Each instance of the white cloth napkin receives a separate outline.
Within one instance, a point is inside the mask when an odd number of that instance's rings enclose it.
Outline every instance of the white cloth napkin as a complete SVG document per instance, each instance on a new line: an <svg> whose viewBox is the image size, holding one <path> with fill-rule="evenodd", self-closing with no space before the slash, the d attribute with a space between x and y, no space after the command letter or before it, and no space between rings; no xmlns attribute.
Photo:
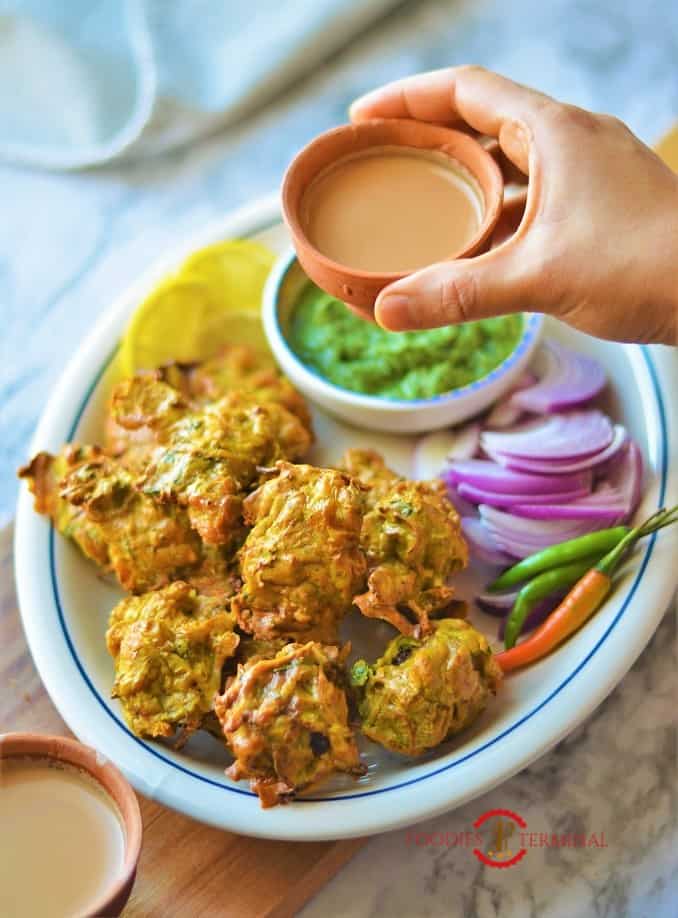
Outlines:
<svg viewBox="0 0 678 918"><path fill-rule="evenodd" d="M55 169L70 169L103 163L125 154L141 155L163 150L239 118L315 66L398 0L0 0L0 156L12 161Z"/></svg>

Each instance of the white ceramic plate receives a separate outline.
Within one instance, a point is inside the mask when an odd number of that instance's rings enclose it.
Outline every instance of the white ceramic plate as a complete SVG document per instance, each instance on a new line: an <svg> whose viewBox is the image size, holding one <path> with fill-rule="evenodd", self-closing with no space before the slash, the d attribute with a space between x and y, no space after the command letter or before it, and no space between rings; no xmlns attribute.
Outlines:
<svg viewBox="0 0 678 918"><path fill-rule="evenodd" d="M499 695L472 729L425 757L412 762L397 758L366 742L362 747L369 765L368 774L359 782L341 779L288 806L263 811L245 783L235 784L224 777L227 753L207 735L194 737L180 753L165 744L141 741L128 731L117 703L108 699L114 672L103 642L108 613L120 595L66 540L56 536L48 523L32 511L32 499L24 487L19 501L16 534L16 574L23 622L34 660L49 693L64 719L78 736L113 760L141 793L207 823L246 834L300 840L339 838L388 830L452 808L500 783L549 749L595 709L627 671L653 634L675 588L676 533L666 532L639 548L614 594L595 618L558 652L526 672L508 679ZM57 450L65 440L97 440L119 335L130 313L159 278L196 248L233 235L254 235L279 250L288 244L275 199L267 199L211 226L164 259L111 306L79 350L49 402L35 435L33 449ZM613 378L607 409L627 424L647 455L648 475L641 516L677 499L678 444L674 401L678 388L676 352L602 343L550 322L544 331L602 359ZM367 445L382 450L390 464L403 473L409 472L414 438L357 431L316 412L320 445L313 459L318 463L336 461L347 446ZM389 635L388 626L364 621L356 614L346 623L346 631L370 656L380 650ZM459 593L470 596L489 574L477 568L460 579ZM478 613L472 621L494 636L497 621Z"/></svg>

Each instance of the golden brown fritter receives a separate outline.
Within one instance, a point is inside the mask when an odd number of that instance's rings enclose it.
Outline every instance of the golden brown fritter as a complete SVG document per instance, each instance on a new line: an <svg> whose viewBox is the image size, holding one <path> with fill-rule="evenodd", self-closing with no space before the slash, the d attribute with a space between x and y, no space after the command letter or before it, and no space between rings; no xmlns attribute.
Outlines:
<svg viewBox="0 0 678 918"><path fill-rule="evenodd" d="M213 706L214 698L220 689L222 666L235 652L240 638L234 632L234 617L221 599L200 595L189 583L178 581L163 589L122 600L112 611L106 637L108 650L115 662L115 679L112 696L120 700L127 722L136 735L151 737L170 737L180 728L186 736L200 727Z"/></svg>
<svg viewBox="0 0 678 918"><path fill-rule="evenodd" d="M382 456L374 450L357 448L350 448L344 455L340 468L366 486L366 505L368 509L372 509L378 500L387 494L392 486L403 479L386 465Z"/></svg>
<svg viewBox="0 0 678 918"><path fill-rule="evenodd" d="M331 643L337 641L337 625L351 606L353 597L364 582L365 560L359 546L362 517L362 493L360 487L346 474L335 470L278 462L276 466L277 475L260 486L244 503L245 521L254 526L239 553L243 587L232 603L242 629L261 638L313 639Z"/></svg>
<svg viewBox="0 0 678 918"><path fill-rule="evenodd" d="M36 512L50 517L57 531L74 540L85 555L106 570L110 569L109 551L100 527L89 519L85 507L67 501L60 494L62 483L70 471L89 462L100 462L102 452L95 447L68 445L56 456L44 451L37 453L27 465L19 469L18 476L27 480L29 489L34 496L34 508Z"/></svg>
<svg viewBox="0 0 678 918"><path fill-rule="evenodd" d="M256 351L244 345L225 346L217 356L184 371L186 392L194 404L201 405L218 399L235 390L246 392L255 396L259 402L275 402L281 404L298 417L305 427L311 430L311 417L304 398L278 370L271 356Z"/></svg>
<svg viewBox="0 0 678 918"><path fill-rule="evenodd" d="M312 430L310 414L303 398L276 369L271 358L248 347L237 345L223 348L217 356L205 362L191 365L171 364L150 372L141 372L117 384L112 393L106 425L106 441L108 450L114 455L124 455L124 464L139 471L148 457L147 447L161 440L161 433L190 411L196 411L234 391L248 393L258 404L271 403L280 404L297 417L310 434Z"/></svg>
<svg viewBox="0 0 678 918"><path fill-rule="evenodd" d="M35 510L51 517L57 530L74 541L86 555L106 571L114 572L123 588L136 593L160 587L198 567L202 560L201 542L192 529L185 511L173 506L163 506L135 489L133 479L127 470L97 447L68 445L56 457L42 451L18 474L27 479L35 498Z"/></svg>
<svg viewBox="0 0 678 918"><path fill-rule="evenodd" d="M221 723L224 736L235 758L227 773L233 780L249 779L252 790L258 794L263 808L287 802L298 792L327 778L333 773L342 772L358 776L364 773L353 733L348 725L348 712L341 668L348 648L342 651L337 647L310 642L305 644L288 644L270 659L255 656L238 667L237 675L215 702L215 711Z"/></svg>
<svg viewBox="0 0 678 918"><path fill-rule="evenodd" d="M269 659L273 657L283 649L290 642L282 638L270 639L261 639L249 636L242 636L236 656L237 663L246 663L256 659Z"/></svg>
<svg viewBox="0 0 678 918"><path fill-rule="evenodd" d="M416 634L429 628L429 615L450 605L455 590L446 584L450 575L466 566L468 559L467 546L461 534L459 517L446 495L443 483L404 481L395 484L364 518L361 535L361 544L367 556L369 571L367 592L355 598L355 603L364 615L388 620L404 634ZM416 617L417 625L413 625L402 611L403 606Z"/></svg>
<svg viewBox="0 0 678 918"><path fill-rule="evenodd" d="M281 405L273 402L259 404L252 396L239 392L234 392L198 411L186 414L163 433L161 445L156 448L139 482L142 491L161 501L173 502L186 507L191 523L206 543L230 545L242 526L242 503L246 493L257 484L261 468L283 458L300 459L311 445L311 434L298 418Z"/></svg>
<svg viewBox="0 0 678 918"><path fill-rule="evenodd" d="M203 543L201 547L202 560L198 566L190 570L183 578L202 595L217 597L225 602L233 597L238 590L241 583L237 563L232 551L222 546L207 545ZM243 526L240 542L245 539L245 530Z"/></svg>
<svg viewBox="0 0 678 918"><path fill-rule="evenodd" d="M141 473L149 459L153 449L172 426L190 410L189 400L175 387L167 381L167 373L163 370L143 372L122 380L114 387L111 397L105 427L107 451L120 459L123 464L135 474Z"/></svg>
<svg viewBox="0 0 678 918"><path fill-rule="evenodd" d="M166 381L162 370L150 372L143 372L123 380L116 385L111 396L110 409L115 421L125 430L151 429L161 437L163 431L167 431L191 409L190 403L177 389Z"/></svg>
<svg viewBox="0 0 678 918"><path fill-rule="evenodd" d="M367 499L368 509L362 524L361 545L367 557L369 575L367 592L355 598L355 603L364 615L389 621L404 634L414 635L429 628L429 615L443 609L451 603L454 592L446 582L452 573L465 567L468 561L467 546L461 534L459 516L447 496L443 482L412 481L400 478L385 465L379 454L366 450L349 450L344 458L343 467L368 487ZM412 624L407 615L407 611L416 618L416 625Z"/></svg>
<svg viewBox="0 0 678 918"><path fill-rule="evenodd" d="M390 750L404 755L417 756L434 747L472 723L485 708L490 697L497 691L502 675L484 636L463 620L443 619L433 623L433 631L421 640L403 636L396 637L388 645L382 657L371 666L360 660L353 664L350 681L356 688L362 730L369 738Z"/></svg>
<svg viewBox="0 0 678 918"><path fill-rule="evenodd" d="M141 489L162 501L174 502L187 507L192 524L207 544L231 545L241 528L242 498L258 483L258 466L270 464L280 458L299 459L308 449L313 439L303 399L292 393L300 402L304 421L268 393L233 391L218 400L199 407L187 370L169 367L155 373L140 374L117 385L111 399L109 425L109 449L123 455L123 461L139 475Z"/></svg>

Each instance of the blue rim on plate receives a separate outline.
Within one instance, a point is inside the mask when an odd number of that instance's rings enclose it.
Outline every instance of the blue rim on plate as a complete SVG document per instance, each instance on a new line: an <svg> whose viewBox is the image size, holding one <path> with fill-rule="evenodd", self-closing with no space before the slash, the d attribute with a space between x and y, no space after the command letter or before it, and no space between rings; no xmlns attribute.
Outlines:
<svg viewBox="0 0 678 918"><path fill-rule="evenodd" d="M451 402L483 389L490 385L512 368L532 345L539 334L543 321L543 316L539 313L522 313L524 322L521 338L509 355L488 373L461 387L428 398L418 399L397 399L390 396L369 395L338 386L301 360L291 348L281 327L277 305L279 301L281 288L289 272L299 262L293 249L287 255L280 258L272 270L264 297L264 309L269 298L273 306L273 322L275 330L286 354L305 372L332 391L334 395L344 398L350 396L352 402L365 406L378 406L400 410Z"/></svg>
<svg viewBox="0 0 678 918"><path fill-rule="evenodd" d="M640 584L654 549L657 533L654 533L649 540L639 568L619 611L596 644L564 680L545 698L527 713L497 736L470 752L425 774L381 788L325 797L315 796L303 796L296 799L298 803L337 802L382 794L425 781L470 760L498 742L532 718L563 690L589 662L605 642L627 610ZM55 528L49 525L49 552L51 583L56 614L71 656L86 685L98 703L120 729L146 751L163 762L195 779L218 788L244 796L257 797L252 792L235 786L214 780L198 773L165 756L155 747L133 734L126 725L110 708L93 684L79 658L67 626L58 588L55 557ZM665 407L652 358L646 347L640 347L651 381L657 407L661 429L660 480L657 509L661 507L665 499L668 467L668 437ZM117 347L99 369L75 415L68 434L69 441L73 438L92 395L118 351ZM264 229L258 227L253 234Z"/></svg>

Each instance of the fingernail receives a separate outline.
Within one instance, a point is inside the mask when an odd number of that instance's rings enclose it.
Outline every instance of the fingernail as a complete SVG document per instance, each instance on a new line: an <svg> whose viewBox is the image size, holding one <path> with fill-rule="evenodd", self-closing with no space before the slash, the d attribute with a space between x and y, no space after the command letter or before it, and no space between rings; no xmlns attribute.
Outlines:
<svg viewBox="0 0 678 918"><path fill-rule="evenodd" d="M389 330L407 330L416 327L413 323L414 311L414 302L411 297L403 294L391 294L377 300L375 307L375 317L379 325Z"/></svg>

